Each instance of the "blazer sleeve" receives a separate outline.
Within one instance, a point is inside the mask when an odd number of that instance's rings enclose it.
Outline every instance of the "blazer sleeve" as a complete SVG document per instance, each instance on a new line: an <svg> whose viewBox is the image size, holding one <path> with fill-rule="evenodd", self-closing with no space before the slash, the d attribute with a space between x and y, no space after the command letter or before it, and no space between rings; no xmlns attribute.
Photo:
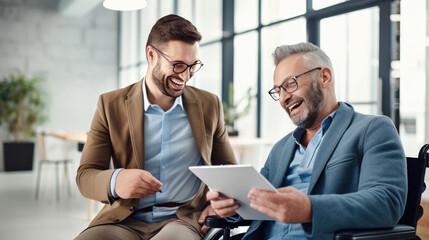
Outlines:
<svg viewBox="0 0 429 240"><path fill-rule="evenodd" d="M96 111L87 138L82 154L79 168L77 172L76 181L78 187L82 195L90 199L94 199L105 203L109 202L111 204L113 203L110 192L110 180L114 170L109 168L112 150L109 132L108 123L106 119L105 110L103 99L103 94L99 98Z"/></svg>
<svg viewBox="0 0 429 240"><path fill-rule="evenodd" d="M354 147L362 150L362 158L360 164L360 173L357 191L348 193L309 195L312 205L312 223L303 224L304 229L310 237L327 234L331 234L337 230L351 228L368 228L387 227L394 226L399 220L403 213L406 204L407 186L406 160L402 145L396 130L389 118L385 117L376 117L363 129L358 125L361 136L361 140L359 146ZM341 143L336 147L341 149Z"/></svg>

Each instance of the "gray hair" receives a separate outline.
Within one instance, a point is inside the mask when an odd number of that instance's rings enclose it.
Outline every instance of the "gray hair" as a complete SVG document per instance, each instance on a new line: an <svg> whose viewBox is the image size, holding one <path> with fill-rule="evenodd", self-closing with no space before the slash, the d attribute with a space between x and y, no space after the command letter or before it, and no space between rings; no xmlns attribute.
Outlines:
<svg viewBox="0 0 429 240"><path fill-rule="evenodd" d="M331 70L333 78L333 67L330 59L325 52L315 45L311 43L306 42L302 42L297 44L291 45L283 45L276 48L273 54L274 63L276 67L280 61L289 56L296 54L302 54L305 66L310 69L320 67L327 67Z"/></svg>

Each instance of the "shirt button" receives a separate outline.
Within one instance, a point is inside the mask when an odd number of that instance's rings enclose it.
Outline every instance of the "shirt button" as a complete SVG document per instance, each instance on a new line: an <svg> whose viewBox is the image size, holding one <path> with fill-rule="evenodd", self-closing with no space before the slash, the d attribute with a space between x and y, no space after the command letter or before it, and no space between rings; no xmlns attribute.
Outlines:
<svg viewBox="0 0 429 240"><path fill-rule="evenodd" d="M129 208L132 213L135 209L135 208L136 207L132 206Z"/></svg>
<svg viewBox="0 0 429 240"><path fill-rule="evenodd" d="M118 219L114 219L113 222L117 223L121 220Z"/></svg>

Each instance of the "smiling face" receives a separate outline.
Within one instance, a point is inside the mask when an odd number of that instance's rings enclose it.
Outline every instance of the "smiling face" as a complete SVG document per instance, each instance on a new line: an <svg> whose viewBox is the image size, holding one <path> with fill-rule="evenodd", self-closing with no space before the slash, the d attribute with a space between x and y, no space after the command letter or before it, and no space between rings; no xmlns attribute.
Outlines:
<svg viewBox="0 0 429 240"><path fill-rule="evenodd" d="M325 96L320 87L317 77L319 70L306 74L297 78L298 88L297 90L291 93L286 93L282 88L280 95L279 102L282 107L288 114L295 125L305 129L313 127L317 119L325 101ZM274 74L274 86L278 86L283 83L286 79L290 78L310 70L305 65L301 54L294 54L280 61L276 67ZM316 77L315 81L311 80Z"/></svg>
<svg viewBox="0 0 429 240"><path fill-rule="evenodd" d="M190 65L198 62L198 54L199 44L197 43L191 44L176 40L167 42L163 47L155 46L158 49L164 54L165 58L158 52L150 46L148 46L148 54L150 59L149 68L151 68L151 78L147 84L150 91L156 96L164 95L171 98L175 98L181 95L186 84L193 75L188 68L182 73L174 73L172 64L183 63Z"/></svg>

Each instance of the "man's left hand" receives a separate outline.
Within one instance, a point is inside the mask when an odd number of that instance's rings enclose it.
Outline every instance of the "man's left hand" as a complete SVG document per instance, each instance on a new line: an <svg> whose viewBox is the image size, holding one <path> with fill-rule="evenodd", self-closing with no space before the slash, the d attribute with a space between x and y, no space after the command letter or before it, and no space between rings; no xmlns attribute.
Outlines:
<svg viewBox="0 0 429 240"><path fill-rule="evenodd" d="M199 220L198 218L198 222L201 226L202 225L201 231L204 233L205 233L211 228L205 225L204 224L206 216L212 215L216 215L215 211L212 209L211 205L210 205L206 207L201 214Z"/></svg>
<svg viewBox="0 0 429 240"><path fill-rule="evenodd" d="M277 189L279 193L257 189L253 189L248 193L248 198L253 201L250 206L255 209L265 214L274 218L283 223L306 223L312 221L312 207L311 202L309 197L300 191L295 188L291 187L286 187Z"/></svg>

